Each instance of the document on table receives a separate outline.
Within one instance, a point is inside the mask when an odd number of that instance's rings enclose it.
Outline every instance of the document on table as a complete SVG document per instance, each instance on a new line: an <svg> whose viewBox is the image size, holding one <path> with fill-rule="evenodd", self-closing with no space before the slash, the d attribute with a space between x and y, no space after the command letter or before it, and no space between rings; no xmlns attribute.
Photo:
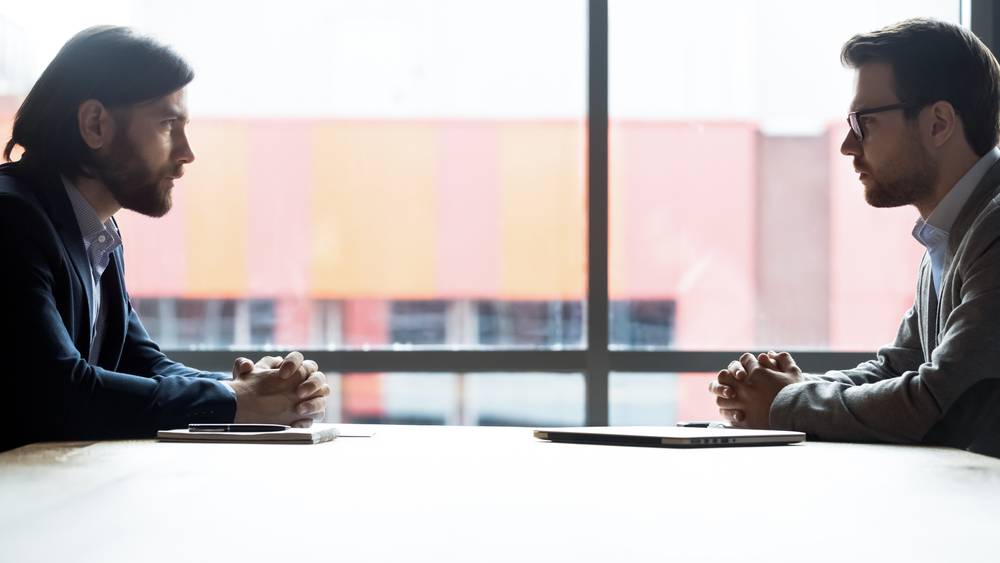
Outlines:
<svg viewBox="0 0 1000 563"><path fill-rule="evenodd" d="M309 428L291 428L282 431L262 432L192 432L187 429L167 430L160 430L157 435L158 441L175 442L245 443L309 444L325 442L335 439L339 433L334 424L315 423Z"/></svg>

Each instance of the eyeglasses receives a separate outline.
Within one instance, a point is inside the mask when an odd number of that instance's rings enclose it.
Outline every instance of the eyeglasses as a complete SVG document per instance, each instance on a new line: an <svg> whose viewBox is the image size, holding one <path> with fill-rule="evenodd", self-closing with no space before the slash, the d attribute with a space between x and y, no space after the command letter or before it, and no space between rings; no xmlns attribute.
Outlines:
<svg viewBox="0 0 1000 563"><path fill-rule="evenodd" d="M900 109L907 109L917 107L913 104L905 103L897 103L889 105L855 111L848 114L847 121L853 133L858 141L863 141L864 137L864 132L861 126L860 118L867 115Z"/></svg>

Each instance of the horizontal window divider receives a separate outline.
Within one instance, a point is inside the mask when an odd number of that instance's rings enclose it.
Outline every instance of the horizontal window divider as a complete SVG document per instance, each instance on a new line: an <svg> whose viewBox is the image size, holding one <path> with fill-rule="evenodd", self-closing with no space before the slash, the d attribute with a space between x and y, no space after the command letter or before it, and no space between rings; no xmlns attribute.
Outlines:
<svg viewBox="0 0 1000 563"><path fill-rule="evenodd" d="M746 352L760 353L760 350L723 351L639 350L620 350L610 352L611 371L620 372L715 372L723 368ZM788 350L798 365L804 372L813 373L852 368L863 362L874 358L874 353L870 352L844 351Z"/></svg>
<svg viewBox="0 0 1000 563"><path fill-rule="evenodd" d="M522 372L585 373L588 367L586 350L526 350L522 349L464 350L435 349L431 350L317 350L299 349L307 358L316 361L324 372L333 373L375 372L424 373L434 372L477 373L502 372ZM608 352L609 371L641 373L715 372L740 356L745 351L621 350ZM233 349L229 350L166 350L167 355L175 360L203 370L230 371L236 357L246 357L255 361L264 355L286 355L290 350L258 349ZM835 369L847 369L875 357L872 352L799 350L789 350L803 371L815 373Z"/></svg>
<svg viewBox="0 0 1000 563"><path fill-rule="evenodd" d="M581 350L505 350L501 349L487 350L317 350L299 349L307 359L312 359L318 363L322 371L330 373L353 372L530 372L583 372L586 366L585 352ZM236 349L207 351L191 350L178 350L166 352L168 356L198 369L226 371L231 369L235 358L242 356L255 361L265 355L286 355L290 350Z"/></svg>

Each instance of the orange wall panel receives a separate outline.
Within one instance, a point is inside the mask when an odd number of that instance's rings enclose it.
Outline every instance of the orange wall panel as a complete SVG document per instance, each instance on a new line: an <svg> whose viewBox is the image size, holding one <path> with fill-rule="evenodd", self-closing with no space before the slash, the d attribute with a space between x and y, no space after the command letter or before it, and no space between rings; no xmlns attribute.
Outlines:
<svg viewBox="0 0 1000 563"><path fill-rule="evenodd" d="M586 260L584 157L584 137L582 123L538 123L500 124L501 256L501 294L506 299L530 299L571 300L582 299L585 294Z"/></svg>
<svg viewBox="0 0 1000 563"><path fill-rule="evenodd" d="M248 265L246 247L250 222L276 236L281 236L281 225L268 217L251 217L248 212L248 173L247 122L215 120L191 123L189 135L197 160L189 166L185 181L190 188L187 196L187 292L188 296L242 297L247 294Z"/></svg>
<svg viewBox="0 0 1000 563"><path fill-rule="evenodd" d="M315 296L357 298L361 297L406 299L434 298L435 198L436 140L432 128L418 123L329 121L318 123L314 129L315 162L312 201L313 246L312 251L312 289Z"/></svg>

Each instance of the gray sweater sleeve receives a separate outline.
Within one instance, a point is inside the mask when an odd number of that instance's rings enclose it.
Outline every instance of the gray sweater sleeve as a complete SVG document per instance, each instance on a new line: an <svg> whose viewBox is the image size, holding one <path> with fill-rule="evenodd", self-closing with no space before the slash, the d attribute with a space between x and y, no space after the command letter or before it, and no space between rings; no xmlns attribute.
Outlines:
<svg viewBox="0 0 1000 563"><path fill-rule="evenodd" d="M835 382L850 386L874 383L899 376L908 371L916 370L923 361L923 355L919 341L918 318L915 304L905 314L893 343L883 347L878 351L875 359L864 362L852 369L832 371L821 374L802 374L807 382Z"/></svg>
<svg viewBox="0 0 1000 563"><path fill-rule="evenodd" d="M911 308L904 318L894 344L880 350L877 359L842 372L834 372L785 387L776 397L770 409L770 425L774 428L801 430L819 439L853 441L920 442L945 416L949 408L962 397L962 408L979 413L979 418L993 416L1000 406L990 403L987 394L979 401L970 396L963 397L969 389L983 381L1000 378L1000 246L991 244L955 273L961 297L946 319L940 335L940 342L931 355L931 361L924 363L921 351L916 308ZM948 435L934 441L951 445Z"/></svg>

